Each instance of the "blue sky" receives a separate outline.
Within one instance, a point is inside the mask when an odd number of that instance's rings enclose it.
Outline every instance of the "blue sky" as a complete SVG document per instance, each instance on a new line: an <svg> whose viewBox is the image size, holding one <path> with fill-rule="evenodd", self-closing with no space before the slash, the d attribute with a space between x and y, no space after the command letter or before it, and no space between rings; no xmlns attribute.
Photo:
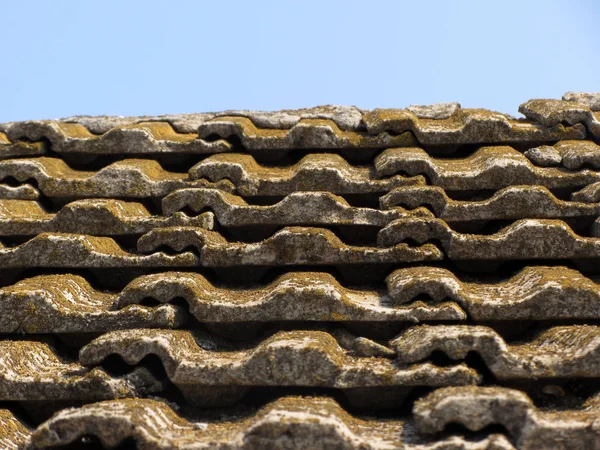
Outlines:
<svg viewBox="0 0 600 450"><path fill-rule="evenodd" d="M515 114L519 104L531 98L559 98L566 91L600 91L600 2L593 0L414 1L294 0L129 1L121 0L83 1L28 1L0 0L2 14L0 33L2 52L0 121L55 118L79 114L133 115L200 112L230 109L276 109L305 107L321 104L353 104L363 108L394 107L457 100L465 107L483 107Z"/></svg>

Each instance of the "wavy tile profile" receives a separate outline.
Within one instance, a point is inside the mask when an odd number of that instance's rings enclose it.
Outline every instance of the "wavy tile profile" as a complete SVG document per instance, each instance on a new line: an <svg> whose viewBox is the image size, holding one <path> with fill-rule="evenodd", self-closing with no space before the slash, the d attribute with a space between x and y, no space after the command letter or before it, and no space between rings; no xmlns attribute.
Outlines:
<svg viewBox="0 0 600 450"><path fill-rule="evenodd" d="M24 184L19 186L13 186L5 184L0 181L0 198L3 199L28 200L35 200L40 197L40 193L37 188L33 186L28 184Z"/></svg>
<svg viewBox="0 0 600 450"><path fill-rule="evenodd" d="M37 156L43 154L45 150L43 142L30 142L24 141L12 142L4 132L0 131L0 160L14 157L33 156Z"/></svg>
<svg viewBox="0 0 600 450"><path fill-rule="evenodd" d="M0 124L0 130L5 136L6 146L25 142L49 140L54 152L105 154L124 152L128 154L156 153L215 153L229 150L233 135L249 150L304 148L377 148L404 145L414 145L417 141L424 145L456 145L476 143L497 143L531 141L544 142L565 139L584 139L586 135L585 127L577 123L570 126L530 113L531 107L524 113L533 121L516 120L505 114L479 109L463 109L456 103L414 106L403 109L378 109L371 111L361 111L354 107L326 106L306 109L271 112L241 111L149 117L90 117L82 116L53 121L34 121ZM562 102L571 105L577 104L572 102Z"/></svg>
<svg viewBox="0 0 600 450"><path fill-rule="evenodd" d="M230 143L222 140L211 142L200 139L196 133L177 132L169 122L141 121L134 123L115 123L115 126L105 130L103 133L95 134L82 124L62 121L27 121L17 123L0 125L5 130L5 134L15 145L23 142L48 140L54 152L61 154L75 153L94 154L126 154L130 155L147 154L177 153L208 154L229 151L232 147ZM36 154L44 154L43 148Z"/></svg>
<svg viewBox="0 0 600 450"><path fill-rule="evenodd" d="M207 179L215 183L221 183L226 180L234 184L236 193L243 196L284 196L299 191L324 191L339 195L350 194L384 193L395 187L406 185L425 184L425 178L421 176L406 177L398 175L383 179L375 174L372 168L353 166L340 156L333 154L309 154L293 166L283 167L272 167L259 165L253 156L245 154L223 154L207 157L189 170L190 180L202 180Z"/></svg>
<svg viewBox="0 0 600 450"><path fill-rule="evenodd" d="M50 345L39 341L27 340L0 340L0 401L81 400L89 401L127 397L132 397L162 390L162 386L146 368L138 368L125 376L114 378L100 368L88 369L77 363L65 362L58 356Z"/></svg>
<svg viewBox="0 0 600 450"><path fill-rule="evenodd" d="M358 341L358 352L366 344L368 354L385 356L353 356L351 351L344 349L330 333L319 331L281 331L249 348L238 350L223 346L209 337L187 331L138 329L108 332L84 347L79 354L81 363L88 366L98 365L110 355L117 354L130 365L138 364L143 358L151 354L159 357L171 381L183 390L206 386L246 387L251 386L314 386L347 389L371 387L413 386L418 385L432 386L474 384L480 379L475 371L464 365L438 367L428 363L401 368L387 358L391 356L388 350L374 342Z"/></svg>
<svg viewBox="0 0 600 450"><path fill-rule="evenodd" d="M570 377L595 378L600 377L600 327L591 325L556 326L537 333L529 339L508 344L492 329L484 326L446 325L423 325L410 328L391 342L396 351L398 359L402 362L409 363L426 360L435 351L441 351L454 360L464 359L470 351L478 353L494 376L501 380L514 379L564 378Z"/></svg>
<svg viewBox="0 0 600 450"><path fill-rule="evenodd" d="M145 267L188 267L197 265L197 258L194 254L187 252L172 256L161 253L157 253L149 255L136 255L123 250L114 240L108 237L100 237L76 234L60 233L41 233L32 239L14 247L0 247L0 264L5 268L44 267L71 268Z"/></svg>
<svg viewBox="0 0 600 450"><path fill-rule="evenodd" d="M70 274L62 275L42 275L22 280L11 286L0 288L0 308L3 312L0 316L0 333L58 333L99 332L115 329L144 327L142 328L174 328L183 324L186 319L185 312L175 305L162 305L157 308L151 308L139 305L131 305L118 310L112 308L117 296L94 290L83 277Z"/></svg>
<svg viewBox="0 0 600 450"><path fill-rule="evenodd" d="M268 286L251 290L219 288L212 285L201 274L181 272L163 272L136 278L119 294L109 294L93 289L83 277L69 274L59 275L40 275L0 289L0 307L4 313L0 316L0 333L56 333L101 332L118 329L137 328L178 328L186 322L186 314L180 306L168 304L178 298L184 298L189 305L190 313L200 322L241 323L249 321L378 321L417 322L425 320L465 320L467 315L455 304L449 302L431 306L419 301L407 306L392 306L386 292L347 289L343 287L329 274L302 272L283 275ZM164 303L156 307L143 306L148 298Z"/></svg>
<svg viewBox="0 0 600 450"><path fill-rule="evenodd" d="M290 320L327 321L389 321L464 320L467 316L482 321L496 320L599 319L600 288L596 282L569 268L534 266L526 268L507 281L496 283L462 282L448 270L434 267L405 268L393 272L387 279L388 292L346 289L327 273L290 273L279 278L268 286L251 290L217 288L198 273L167 272L139 277L124 288L120 294L108 294L93 290L84 278L73 275L53 275L30 278L0 290L0 304L5 312L0 321L1 331L50 332L100 331L131 326L176 328L183 320L179 308L167 304L178 297L188 301L192 315L203 322L285 321ZM168 305L157 308L138 306L148 298ZM436 303L421 300L422 294L432 298Z"/></svg>
<svg viewBox="0 0 600 450"><path fill-rule="evenodd" d="M426 107L424 112L395 109L376 109L363 114L363 120L370 134L376 134L386 131L393 134L402 133L409 130L413 132L421 145L461 145L479 143L493 143L497 144L528 141L555 141L563 139L584 139L586 135L585 127L578 123L568 126L553 122L551 126L540 126L536 122L537 117L529 117L532 121L525 121L517 120L505 114L481 109L464 109L456 108L449 114L436 115L432 112L433 107Z"/></svg>
<svg viewBox="0 0 600 450"><path fill-rule="evenodd" d="M198 128L199 136L205 139L213 136L217 136L222 139L230 139L234 137L241 142L242 146L249 151L269 149L310 149L319 148L324 149L383 148L393 146L400 146L415 145L417 142L410 131L397 134L391 134L385 131L375 134L362 132L341 130L334 121L326 119L301 119L290 128L283 129L273 128L259 128L249 118L240 116L221 116L202 123Z"/></svg>
<svg viewBox="0 0 600 450"><path fill-rule="evenodd" d="M462 281L448 269L436 267L419 267L399 269L388 276L386 281L391 304L410 306L416 303L425 295L435 302L455 302L475 321L571 319L600 319L600 284L577 271L563 266L530 266L523 269L509 279L498 282L483 282L476 279L471 282Z"/></svg>
<svg viewBox="0 0 600 450"><path fill-rule="evenodd" d="M253 289L231 289L215 287L200 274L179 272L164 272L136 278L114 299L114 306L119 309L139 304L149 297L164 304L176 298L185 298L194 317L203 322L292 321L390 321L461 320L467 317L460 308L450 303L431 305L419 302L404 306L391 305L389 296L383 291L350 289L341 286L334 277L326 273L312 272L294 272L283 275L267 286Z"/></svg>
<svg viewBox="0 0 600 450"><path fill-rule="evenodd" d="M244 265L264 266L293 265L361 264L394 263L438 260L442 258L441 252L432 243L416 247L401 244L385 248L352 246L344 243L330 230L320 228L298 227L286 227L272 236L258 243L249 243L229 242L219 233L200 228L188 227L167 227L153 230L138 239L138 251L142 253L152 253L165 246L179 252L191 247L198 251L201 265L207 267L228 267ZM147 257L158 257L158 253Z"/></svg>
<svg viewBox="0 0 600 450"><path fill-rule="evenodd" d="M284 128L276 127L260 128L250 118L238 115L199 118L189 117L190 124L196 119L196 128L192 131L188 124L174 128L170 120L137 121L113 120L113 127L100 126L103 133L94 135L84 124L59 121L31 121L5 125L5 136L18 144L24 139L35 141L46 139L52 144L53 150L59 153L113 154L121 152L132 155L173 153L194 154L210 154L231 151L233 136L248 150L315 148L349 149L356 148L379 148L391 146L414 145L418 143L410 132L394 135L384 132L376 136L361 131L341 129L335 121L335 115L329 114L330 118L299 118ZM73 119L91 126L91 120ZM180 125L187 119L180 116Z"/></svg>
<svg viewBox="0 0 600 450"><path fill-rule="evenodd" d="M500 425L506 429L516 448L525 450L534 449L597 449L600 441L600 431L598 427L598 406L593 406L578 410L555 411L538 409L525 394L516 390L496 387L457 387L439 389L415 404L414 413L416 425L420 431L428 433L440 432L451 423L458 423L473 431L480 430L489 425Z"/></svg>
<svg viewBox="0 0 600 450"><path fill-rule="evenodd" d="M591 135L596 138L600 138L600 111L596 111L591 108L589 104L582 103L578 101L573 101L542 99L534 99L520 105L519 110L526 118L547 127L557 126L559 124L566 124L575 126L583 124Z"/></svg>
<svg viewBox="0 0 600 450"><path fill-rule="evenodd" d="M353 106L327 105L308 108L290 110L268 111L232 110L217 112L182 114L172 114L156 116L132 116L128 117L118 116L74 116L69 118L61 119L60 122L84 125L92 133L98 135L103 134L116 127L149 122L161 122L168 123L179 133L194 133L200 125L209 120L225 116L239 116L248 118L260 128L281 129L290 129L302 119L324 119L333 121L341 129L346 131L357 130L361 127L362 111Z"/></svg>
<svg viewBox="0 0 600 450"><path fill-rule="evenodd" d="M354 450L404 448L414 450L482 450L489 449L508 450L514 448L504 436L497 434L478 440L470 440L456 436L434 442L421 441L413 435L412 426L401 420L390 419L385 421L351 416L330 398L283 397L267 405L254 414L239 415L232 420L216 421L189 420L180 416L167 404L154 400L139 399L102 402L65 410L40 426L31 437L31 449L49 448L76 442L83 436L95 435L105 446L115 446L129 438L135 439L139 449L220 449L225 450L280 449L323 449L340 448Z"/></svg>
<svg viewBox="0 0 600 450"><path fill-rule="evenodd" d="M379 178L393 176L401 172L412 177L421 175L427 177L428 183L446 190L470 190L489 189L498 190L513 185L536 185L552 188L581 187L599 181L600 173L586 169L572 172L553 167L537 167L522 153L510 147L500 147L482 147L470 156L459 159L436 158L429 155L422 148L394 148L383 151L375 160L375 170Z"/></svg>
<svg viewBox="0 0 600 450"><path fill-rule="evenodd" d="M0 161L0 181L9 177L26 184L29 180L34 180L39 192L48 197L64 197L71 198L94 197L126 197L131 198L154 197L162 197L177 189L187 187L216 187L226 190L231 190L230 183L222 182L215 185L204 180L189 180L186 174L165 171L157 161L146 159L127 159L113 163L97 171L85 171L75 170L70 167L61 159L50 157L40 157L38 158L11 159Z"/></svg>
<svg viewBox="0 0 600 450"><path fill-rule="evenodd" d="M598 217L600 213L600 204L565 201L557 198L544 186L510 186L496 191L490 198L483 200L464 201L451 199L440 186L406 186L394 189L379 199L382 209L392 209L396 208L412 210L425 207L430 208L435 216L447 222L459 221L463 222L481 220L498 220L536 218L555 218L560 219L574 217Z"/></svg>
<svg viewBox="0 0 600 450"><path fill-rule="evenodd" d="M557 142L554 146L549 146L545 145L524 151L524 155L535 164L541 166L561 166L573 170L580 169L587 166L596 169L600 169L600 146L596 143L592 141L572 141L567 140Z"/></svg>
<svg viewBox="0 0 600 450"><path fill-rule="evenodd" d="M378 244L382 247L396 246L408 239L422 245L434 240L439 242L448 258L459 260L509 260L532 259L583 259L600 257L600 239L578 236L564 221L544 219L521 219L491 235L477 235L460 233L453 230L441 219L412 218L410 219L398 219L381 230L378 235Z"/></svg>
<svg viewBox="0 0 600 450"><path fill-rule="evenodd" d="M104 268L117 266L130 267L190 267L200 265L208 267L226 267L248 264L260 266L310 264L320 265L329 264L392 263L418 261L429 261L441 259L441 252L432 243L413 248L403 243L385 248L352 246L341 242L335 234L327 229L300 227L287 227L265 240L257 243L246 243L228 242L219 233L196 227L165 227L154 229L140 238L137 246L142 255L130 253L124 250L112 238L64 233L41 233L32 239L13 247L0 247L0 264L7 268L38 267ZM164 246L181 253L169 255L159 251ZM199 252L199 256L185 250L191 247Z"/></svg>
<svg viewBox="0 0 600 450"><path fill-rule="evenodd" d="M533 99L520 106L524 119L453 103L370 110L335 105L269 112L236 110L210 113L133 117L88 116L0 124L0 370L0 447L17 450L58 448L220 449L473 450L600 450L600 229L600 93L567 92L561 100Z"/></svg>
<svg viewBox="0 0 600 450"><path fill-rule="evenodd" d="M98 236L108 236L138 234L143 234L157 227L166 226L196 226L210 229L214 228L214 215L210 213L202 213L192 218L188 217L182 213L175 213L168 216L160 216L152 215L141 203L99 198L77 200L66 204L56 213L47 212L37 201L0 199L0 236L19 235L35 235L48 232L54 232L88 234Z"/></svg>
<svg viewBox="0 0 600 450"><path fill-rule="evenodd" d="M328 192L296 192L288 195L274 205L250 205L241 197L216 189L182 189L174 192L165 197L162 202L163 215L172 215L187 208L199 214L204 211L212 212L217 222L221 225L227 227L255 226L264 225L360 225L381 227L398 218L416 215L427 216L431 215L427 210L421 209L412 213L407 213L398 208L394 210L382 211L377 209L356 207L351 206L343 198Z"/></svg>
<svg viewBox="0 0 600 450"><path fill-rule="evenodd" d="M582 202L587 203L596 203L600 202L600 182L590 184L579 191L573 193L571 197L574 201Z"/></svg>

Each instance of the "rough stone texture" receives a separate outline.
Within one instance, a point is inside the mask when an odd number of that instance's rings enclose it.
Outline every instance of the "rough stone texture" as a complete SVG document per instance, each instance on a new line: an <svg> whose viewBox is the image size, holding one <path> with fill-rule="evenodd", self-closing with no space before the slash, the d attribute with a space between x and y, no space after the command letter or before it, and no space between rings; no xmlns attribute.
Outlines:
<svg viewBox="0 0 600 450"><path fill-rule="evenodd" d="M425 320L461 320L466 317L458 307L449 303L433 305L417 302L403 307L393 304L385 291L351 289L343 287L330 274L314 272L291 272L280 277L267 286L248 290L225 289L216 287L207 281L202 275L194 273L164 272L164 273L139 277L126 286L114 301L114 306L120 309L141 303L146 298L153 298L162 303L167 303L177 297L185 298L190 307L190 311L198 320L209 322L284 321L290 320L299 321L397 321L417 322Z"/></svg>
<svg viewBox="0 0 600 450"><path fill-rule="evenodd" d="M514 448L504 436L497 434L475 441L456 436L433 442L421 442L413 436L412 424L397 420L378 421L371 418L359 418L351 416L330 398L312 398L284 397L266 406L251 416L240 414L232 420L208 422L187 420L179 416L167 404L152 400L126 400L96 403L76 409L65 410L38 428L32 436L32 448L46 448L68 444L85 435L96 435L104 445L115 446L129 437L135 438L141 449L247 449L338 449L359 450L401 448L420 450L448 450L452 449L471 450L483 450L487 449L508 450Z"/></svg>
<svg viewBox="0 0 600 450"><path fill-rule="evenodd" d="M64 275L42 275L22 280L11 286L0 288L0 307L4 314L0 318L0 333L53 333L98 332L114 329L143 327L172 328L180 326L186 321L185 312L179 307L172 305L165 305L153 308L135 304L120 310L112 310L116 296L94 290L83 277L69 274Z"/></svg>
<svg viewBox="0 0 600 450"><path fill-rule="evenodd" d="M523 153L535 164L541 166L562 166L568 169L575 170L587 166L597 169L600 168L600 146L594 142L590 141L572 141L567 140L560 141L553 146L542 146L527 150Z"/></svg>
<svg viewBox="0 0 600 450"><path fill-rule="evenodd" d="M477 321L572 319L593 319L600 318L600 286L593 280L584 276L580 272L566 267L531 266L525 268L509 279L494 283L474 282L466 282L459 279L450 270L436 267L421 267L398 269L387 277L386 282L393 305L411 305L422 296L426 295L433 300L432 305L442 301L450 301L455 302L466 311L469 317Z"/></svg>
<svg viewBox="0 0 600 450"><path fill-rule="evenodd" d="M595 169L600 169L600 146L594 142L590 141L581 141L583 142L565 140L557 143L554 147L558 150L562 157L562 164L565 168L573 170L579 169L585 166L589 166Z"/></svg>
<svg viewBox="0 0 600 450"><path fill-rule="evenodd" d="M553 147L549 146L540 146L528 150L524 152L525 156L536 165L543 167L560 166L563 160L562 155L559 150Z"/></svg>
<svg viewBox="0 0 600 450"><path fill-rule="evenodd" d="M388 358L394 354L386 348L364 338L355 343L355 339L350 340L354 348L347 349L332 334L321 331L301 331L279 332L248 349L240 350L229 345L220 345L216 338L186 331L137 329L108 332L83 348L80 353L80 361L87 366L98 365L110 355L117 354L130 365L134 365L150 354L157 355L164 367L169 378L186 396L191 403L206 402L205 389L209 387L219 389L225 387L231 392L243 391L252 386L318 386L345 390L359 388L422 386L437 386L475 384L480 380L475 371L463 364L445 367L438 367L429 363L398 367Z"/></svg>
<svg viewBox="0 0 600 450"><path fill-rule="evenodd" d="M38 341L22 340L0 340L0 401L67 400L85 400L89 401L125 397L131 397L161 390L163 386L144 368L137 368L125 376L114 378L99 367L89 370L77 363L64 362L55 352L50 345Z"/></svg>
<svg viewBox="0 0 600 450"><path fill-rule="evenodd" d="M135 198L150 197L162 197L174 190L185 187L206 187L211 186L227 190L231 189L230 184L226 182L216 184L210 183L205 180L189 180L185 174L169 172L164 170L157 161L138 159L130 159L116 162L95 172L78 171L71 168L63 161L57 158L42 157L33 159L11 159L0 162L0 180L8 177L15 178L18 182L25 183L29 180L34 180L40 192L47 197L131 197Z"/></svg>
<svg viewBox="0 0 600 450"><path fill-rule="evenodd" d="M249 118L238 116L223 116L205 122L198 127L198 136L202 139L207 139L213 136L217 136L223 139L235 137L240 141L243 147L251 151L270 149L288 149L293 148L308 149L321 148L326 149L381 148L392 146L401 146L414 145L416 141L408 129L402 133L391 135L384 130L376 135L367 134L363 132L343 131L331 120L317 119L304 119L295 124L289 129L258 128Z"/></svg>
<svg viewBox="0 0 600 450"><path fill-rule="evenodd" d="M138 252L143 253L154 253L145 257L141 256L132 257L132 264L149 264L142 258L151 258L168 257L162 253L155 253L159 248L165 246L181 253L187 248L194 248L199 254L199 264L206 267L229 267L242 265L255 266L322 265L413 262L438 260L443 258L440 250L432 244L426 244L416 247L401 243L387 245L387 248L346 245L332 232L326 229L303 227L286 227L272 236L258 243L228 242L217 232L191 227L177 227L175 228L157 228L142 236L138 242ZM189 260L187 252L170 257ZM0 262L2 262L2 250L0 250ZM173 265L177 264L173 259Z"/></svg>
<svg viewBox="0 0 600 450"><path fill-rule="evenodd" d="M230 141L234 135L247 150L307 148L379 148L390 146L415 145L416 141L410 132L394 135L383 132L376 136L357 131L347 131L339 127L335 120L324 118L305 118L289 121L284 116L264 118L257 123L243 115L219 115L199 122L197 127L191 128L194 117L184 126L182 121L172 123L158 118L148 121L108 118L103 122L95 122L90 119L75 119L77 123L57 121L32 121L0 125L0 132L4 131L4 145L8 153L14 153L12 146L21 145L22 140L35 141L46 139L51 142L54 152L62 153L114 154L124 152L128 154L152 154L171 153L210 154L230 151L233 145ZM337 118L343 123L348 117L343 111ZM93 131L103 131L96 135L85 126L91 126ZM31 149L32 154L40 154L44 151Z"/></svg>
<svg viewBox="0 0 600 450"><path fill-rule="evenodd" d="M420 119L448 119L461 109L461 104L454 102L449 103L441 103L430 105L412 105L407 107L406 109L414 114Z"/></svg>
<svg viewBox="0 0 600 450"><path fill-rule="evenodd" d="M578 124L566 127L534 114L532 122L518 121L508 115L479 109L461 109L457 102L425 106L409 106L406 110L394 109L361 111L353 107L328 106L294 111L265 112L233 111L215 113L148 117L89 117L83 116L54 121L34 121L0 124L0 148L10 151L10 146L46 139L51 143L54 151L60 153L133 154L182 153L200 154L225 152L231 149L230 137L235 136L247 150L258 151L273 149L310 148L381 148L419 144L426 145L452 145L484 142L493 143L532 141L555 141L561 139L585 139L585 129ZM44 149L32 150L33 154L42 154ZM554 123L547 127L543 125L548 122Z"/></svg>
<svg viewBox="0 0 600 450"><path fill-rule="evenodd" d="M417 450L600 449L600 182L600 95L568 92L561 100L530 100L519 107L525 118L449 103L367 111L355 107L331 106L273 112L235 111L149 117L78 117L0 124L0 448L23 450L36 448L243 449L412 449Z"/></svg>
<svg viewBox="0 0 600 450"><path fill-rule="evenodd" d="M600 182L590 184L579 191L573 193L571 197L574 201L582 202L587 203L596 203L600 202Z"/></svg>
<svg viewBox="0 0 600 450"><path fill-rule="evenodd" d="M596 139L600 138L600 114L592 110L587 104L577 102L557 100L536 99L526 102L519 107L519 111L528 119L547 127L559 126L559 124L565 123L571 126L581 124L585 125L590 134Z"/></svg>
<svg viewBox="0 0 600 450"><path fill-rule="evenodd" d="M538 411L527 396L518 391L502 388L441 388L440 389L416 404L414 411L417 427L424 432L435 432L443 430L449 423L460 423L470 430L479 430L490 424L500 424L506 429L519 449L578 449L582 448L597 449L600 445L600 430L598 426L598 406L581 411Z"/></svg>
<svg viewBox="0 0 600 450"><path fill-rule="evenodd" d="M247 117L257 126L262 128L283 129L290 129L302 119L326 119L334 121L340 129L347 131L358 129L361 124L362 112L357 108L352 106L332 105L327 105L311 108L292 110L285 110L269 112L261 111L235 110L220 112L191 114L133 117L114 117L104 116L98 117L80 116L64 119L62 121L82 124L95 134L102 134L116 126L133 124L145 121L160 122L170 123L179 133L192 133L205 121L224 116L234 116Z"/></svg>
<svg viewBox="0 0 600 450"><path fill-rule="evenodd" d="M4 199L31 200L35 200L39 198L39 192L36 188L32 186L27 184L19 186L11 186L0 184L0 196Z"/></svg>
<svg viewBox="0 0 600 450"><path fill-rule="evenodd" d="M600 328L596 326L581 325L554 327L536 334L525 341L508 345L492 328L481 326L449 325L423 325L413 327L404 332L390 343L396 351L398 359L404 363L413 363L426 360L435 351L441 351L454 360L464 359L469 352L477 352L495 377L501 380L511 379L584 377L597 378L600 373Z"/></svg>
<svg viewBox="0 0 600 450"><path fill-rule="evenodd" d="M105 293L92 288L83 277L69 274L59 275L42 275L22 280L13 285L0 289L0 307L4 313L0 318L0 333L48 333L101 332L113 329L130 328L175 328L185 324L186 314L181 306L168 304L177 298L183 298L189 304L190 312L200 322L241 323L249 321L382 321L418 322L425 320L465 320L467 315L456 305L452 303L429 305L419 302L404 306L391 305L385 291L351 289L343 287L330 274L303 272L285 274L267 286L249 290L240 290L215 287L199 273L164 272L138 277L117 294ZM143 306L144 301L150 298L165 304L154 307Z"/></svg>
<svg viewBox="0 0 600 450"><path fill-rule="evenodd" d="M0 409L0 445L3 449L10 450L17 450L25 446L31 434L31 430L18 420L12 412L8 409Z"/></svg>
<svg viewBox="0 0 600 450"><path fill-rule="evenodd" d="M374 134L385 132L397 134L411 130L421 145L460 145L478 143L499 143L530 141L553 141L561 139L585 139L585 129L583 125L564 126L559 123L554 123L548 127L540 127L536 121L537 117L530 122L518 121L505 114L479 109L456 110L454 114L446 119L420 119L413 113L407 110L391 109L376 109L362 115L369 133Z"/></svg>
<svg viewBox="0 0 600 450"><path fill-rule="evenodd" d="M208 157L189 170L190 180L207 179L216 183L226 180L233 183L238 194L244 196L284 196L297 191L326 191L336 194L350 194L383 193L394 187L405 185L425 184L425 178L421 176L413 176L409 177L397 176L381 179L370 168L350 166L340 155L326 154L314 154L308 155L292 167L264 167L259 165L251 155L237 154L224 154Z"/></svg>
<svg viewBox="0 0 600 450"><path fill-rule="evenodd" d="M173 256L160 252L149 255L136 255L123 250L113 239L106 237L97 237L85 235L60 233L41 233L32 239L15 247L6 247L0 248L0 265L5 268L46 267L85 268L136 267L187 267L197 265L199 260L194 254L187 252ZM435 249L429 249L430 253L434 254Z"/></svg>
<svg viewBox="0 0 600 450"><path fill-rule="evenodd" d="M378 235L378 244L383 247L397 246L408 239L423 246L432 240L439 241L444 252L452 260L511 260L534 259L583 259L600 257L600 238L580 237L563 221L543 219L521 219L491 235L479 235L459 233L453 230L442 219L398 219L381 230Z"/></svg>
<svg viewBox="0 0 600 450"><path fill-rule="evenodd" d="M589 107L593 111L600 111L600 92L592 93L573 92L569 92L564 95L562 99L566 101L572 101L583 104Z"/></svg>
<svg viewBox="0 0 600 450"><path fill-rule="evenodd" d="M384 226L396 219L413 215L404 212L399 208L387 211L382 211L377 209L352 207L344 198L327 192L295 192L288 195L274 205L250 205L241 197L216 189L181 189L170 194L163 199L162 208L164 215L172 215L185 208L190 208L193 212L208 211L213 212L216 222L225 227L232 227L274 225L280 226L301 224L312 225L365 225L379 227ZM414 215L423 216L430 216L430 212L423 208L415 211ZM584 205L592 209L593 206Z"/></svg>
<svg viewBox="0 0 600 450"><path fill-rule="evenodd" d="M136 202L108 199L82 199L68 203L55 214L47 212L38 202L33 201L6 199L0 199L0 235L34 235L46 232L80 233L101 236L141 234L162 226L196 226L209 229L214 228L214 214L208 212L199 214L195 217L189 217L185 214L174 212L167 217L151 215L144 205ZM395 218L404 216L397 213Z"/></svg>
<svg viewBox="0 0 600 450"><path fill-rule="evenodd" d="M168 122L146 122L118 125L99 135L92 134L84 125L51 121L30 121L12 124L5 129L9 140L18 142L22 139L37 141L44 138L50 141L53 151L59 153L112 154L140 154L185 153L199 154L224 152L231 150L231 144L225 141L207 142L198 138L196 133L177 133Z"/></svg>
<svg viewBox="0 0 600 450"><path fill-rule="evenodd" d="M13 143L10 141L5 133L0 132L0 159L4 159L22 156L37 156L45 153L44 146L42 142L31 143L22 141Z"/></svg>
<svg viewBox="0 0 600 450"><path fill-rule="evenodd" d="M462 221L493 220L537 218L599 217L600 212L600 205L596 204L559 200L544 186L510 186L496 191L489 199L477 201L460 201L449 198L444 189L438 186L406 186L394 189L380 198L381 208L394 210L400 207L400 212L404 213L403 209L418 211L428 207L436 217L448 222Z"/></svg>
<svg viewBox="0 0 600 450"><path fill-rule="evenodd" d="M427 177L428 183L446 190L467 190L490 189L496 190L513 185L539 185L552 188L583 186L598 181L599 173L591 170L582 170L575 173L556 168L541 168L534 165L521 153L509 147L498 146L496 147L482 147L473 154L463 159L445 159L433 158L420 148L388 149L381 153L375 160L375 169L379 177L389 177L401 172L413 176L423 175Z"/></svg>

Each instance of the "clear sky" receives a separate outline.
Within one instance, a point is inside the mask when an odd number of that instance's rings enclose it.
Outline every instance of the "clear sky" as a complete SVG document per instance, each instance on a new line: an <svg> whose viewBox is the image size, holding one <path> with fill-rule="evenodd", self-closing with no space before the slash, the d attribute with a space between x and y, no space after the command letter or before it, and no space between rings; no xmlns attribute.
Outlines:
<svg viewBox="0 0 600 450"><path fill-rule="evenodd" d="M65 1L55 0L0 0L0 39L2 51L0 121L56 118L79 114L137 115L198 112L231 109L276 109L305 107L323 104L353 104L362 108L393 107L458 100L465 107L482 107L515 114L519 104L531 98L560 98L565 91L600 91L600 0L475 0L471 1L285 0L136 1L132 0Z"/></svg>

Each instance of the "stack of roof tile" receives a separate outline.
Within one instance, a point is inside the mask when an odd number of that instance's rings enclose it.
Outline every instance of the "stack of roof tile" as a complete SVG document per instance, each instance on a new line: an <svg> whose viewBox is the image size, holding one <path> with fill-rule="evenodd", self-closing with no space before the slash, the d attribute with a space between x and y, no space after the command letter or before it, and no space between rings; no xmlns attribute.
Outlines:
<svg viewBox="0 0 600 450"><path fill-rule="evenodd" d="M532 100L519 107L525 118L451 104L365 111L350 107L328 107L268 113L244 111L159 117L87 117L0 124L0 338L0 448L131 448L150 449L467 449L600 449L600 108L600 94L569 93L561 100Z"/></svg>

